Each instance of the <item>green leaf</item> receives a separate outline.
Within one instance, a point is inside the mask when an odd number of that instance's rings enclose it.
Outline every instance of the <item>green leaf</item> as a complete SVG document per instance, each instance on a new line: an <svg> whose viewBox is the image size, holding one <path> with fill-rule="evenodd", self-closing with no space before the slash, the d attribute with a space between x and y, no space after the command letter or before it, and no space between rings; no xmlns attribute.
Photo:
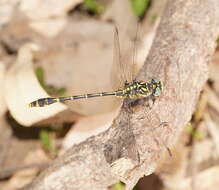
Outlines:
<svg viewBox="0 0 219 190"><path fill-rule="evenodd" d="M84 5L86 9L96 14L101 14L104 10L104 6L99 3L95 0L84 0Z"/></svg>
<svg viewBox="0 0 219 190"><path fill-rule="evenodd" d="M43 68L39 66L39 67L36 68L35 71L36 76L40 84L48 94L58 96L64 96L66 92L66 89L64 88L57 88L51 85L47 85L45 82L45 76Z"/></svg>
<svg viewBox="0 0 219 190"><path fill-rule="evenodd" d="M120 183L117 183L112 186L112 190L125 190L125 185L123 183L119 182Z"/></svg>
<svg viewBox="0 0 219 190"><path fill-rule="evenodd" d="M42 145L44 149L48 154L51 158L55 158L57 156L58 150L56 149L55 142L55 133L53 131L49 130L41 130L39 135Z"/></svg>
<svg viewBox="0 0 219 190"><path fill-rule="evenodd" d="M195 139L199 140L202 140L204 138L204 134L196 130L190 122L189 124L187 124L185 129L186 129L187 132L191 134L191 137L192 135Z"/></svg>
<svg viewBox="0 0 219 190"><path fill-rule="evenodd" d="M36 68L35 71L36 76L38 80L42 87L46 86L45 85L44 72L43 68L39 66L39 67Z"/></svg>
<svg viewBox="0 0 219 190"><path fill-rule="evenodd" d="M57 91L57 95L60 96L64 96L66 93L66 88L58 88Z"/></svg>
<svg viewBox="0 0 219 190"><path fill-rule="evenodd" d="M39 135L40 137L41 142L44 148L48 150L50 150L52 146L52 139L51 138L48 130L41 130Z"/></svg>
<svg viewBox="0 0 219 190"><path fill-rule="evenodd" d="M149 3L150 0L131 0L131 2L132 8L135 14L139 17L143 16L145 13L148 7Z"/></svg>

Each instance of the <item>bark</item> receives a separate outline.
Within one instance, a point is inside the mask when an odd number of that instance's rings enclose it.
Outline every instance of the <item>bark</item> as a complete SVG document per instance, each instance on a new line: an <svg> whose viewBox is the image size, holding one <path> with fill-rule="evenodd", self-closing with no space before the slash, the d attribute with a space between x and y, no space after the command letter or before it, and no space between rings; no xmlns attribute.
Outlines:
<svg viewBox="0 0 219 190"><path fill-rule="evenodd" d="M63 189L98 190L106 189L107 187L120 180L126 183L129 189L133 187L142 176L151 174L155 169L157 163L162 156L163 151L166 151L166 147L173 145L183 128L191 118L200 93L208 77L208 65L215 49L216 39L219 33L219 0L170 0L167 5L161 20L155 39L148 57L142 69L137 78L143 80L153 77L160 78L164 84L164 89L161 96L156 100L151 109L146 106L147 100L125 101L120 113L111 126L106 132L90 138L84 142L74 146L65 154L59 158L47 169L39 175L27 189L38 190L59 190Z"/></svg>

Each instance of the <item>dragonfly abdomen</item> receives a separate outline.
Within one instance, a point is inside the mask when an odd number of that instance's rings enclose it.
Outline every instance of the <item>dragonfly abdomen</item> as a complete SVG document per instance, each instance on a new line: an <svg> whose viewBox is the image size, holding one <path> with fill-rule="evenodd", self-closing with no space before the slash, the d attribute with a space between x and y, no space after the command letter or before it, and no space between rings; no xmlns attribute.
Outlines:
<svg viewBox="0 0 219 190"><path fill-rule="evenodd" d="M58 102L64 102L72 100L83 99L98 97L107 96L117 96L118 92L121 92L119 91L115 91L113 92L109 92L95 93L80 95L71 96L65 97L51 98L53 97L43 98L39 99L30 103L29 106L30 107L42 107Z"/></svg>

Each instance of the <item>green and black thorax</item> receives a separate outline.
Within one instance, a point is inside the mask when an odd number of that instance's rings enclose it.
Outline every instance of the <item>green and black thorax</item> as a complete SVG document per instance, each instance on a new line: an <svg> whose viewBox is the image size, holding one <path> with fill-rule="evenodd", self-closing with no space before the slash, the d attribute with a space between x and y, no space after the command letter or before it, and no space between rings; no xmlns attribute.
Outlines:
<svg viewBox="0 0 219 190"><path fill-rule="evenodd" d="M142 98L152 96L160 96L161 92L163 88L163 86L160 80L158 79L152 79L150 82L138 81L135 80L130 83L125 83L124 89L116 91L116 96L120 97L131 98Z"/></svg>

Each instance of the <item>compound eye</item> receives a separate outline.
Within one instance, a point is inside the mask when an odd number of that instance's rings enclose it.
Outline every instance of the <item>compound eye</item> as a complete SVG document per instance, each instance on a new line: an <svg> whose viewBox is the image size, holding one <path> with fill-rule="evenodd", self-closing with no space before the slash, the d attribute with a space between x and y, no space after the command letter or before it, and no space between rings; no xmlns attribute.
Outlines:
<svg viewBox="0 0 219 190"><path fill-rule="evenodd" d="M160 96L161 94L161 89L158 87L157 87L154 92L154 96Z"/></svg>

